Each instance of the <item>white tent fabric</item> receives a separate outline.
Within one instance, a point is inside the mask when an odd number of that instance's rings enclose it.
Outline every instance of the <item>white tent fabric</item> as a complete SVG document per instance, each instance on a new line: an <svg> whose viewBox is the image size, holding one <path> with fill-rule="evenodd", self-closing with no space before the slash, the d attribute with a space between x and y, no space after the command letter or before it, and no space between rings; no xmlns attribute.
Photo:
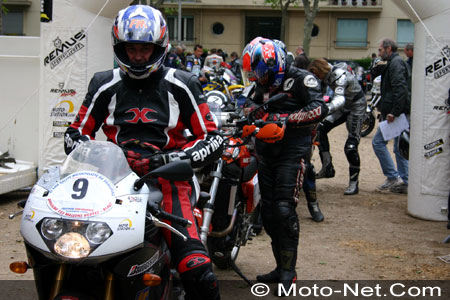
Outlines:
<svg viewBox="0 0 450 300"><path fill-rule="evenodd" d="M450 30L450 1L444 0L423 1L419 0L393 0L415 23L414 59L412 81L411 136L409 168L408 213L414 216L428 220L447 221L448 201L450 189L450 118L448 101L450 89Z"/></svg>
<svg viewBox="0 0 450 300"><path fill-rule="evenodd" d="M113 65L113 55L111 43L111 28L113 20L119 10L129 5L130 0L52 0L52 21L45 23L41 23L40 56L40 115L39 128L40 154L39 161L40 173L52 165L60 164L65 157L63 146L63 136L67 126L73 121L86 93L89 80L95 72L111 69Z"/></svg>

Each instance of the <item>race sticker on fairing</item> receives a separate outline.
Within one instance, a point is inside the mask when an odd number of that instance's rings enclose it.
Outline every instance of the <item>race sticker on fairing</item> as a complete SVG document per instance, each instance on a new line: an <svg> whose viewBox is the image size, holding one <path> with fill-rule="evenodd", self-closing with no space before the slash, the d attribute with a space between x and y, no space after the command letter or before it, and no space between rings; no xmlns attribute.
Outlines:
<svg viewBox="0 0 450 300"><path fill-rule="evenodd" d="M86 218L100 215L108 211L112 208L115 201L115 190L114 186L110 180L101 174L94 172L76 172L64 178L53 186L48 195L47 202L50 209L62 216L70 218Z"/></svg>

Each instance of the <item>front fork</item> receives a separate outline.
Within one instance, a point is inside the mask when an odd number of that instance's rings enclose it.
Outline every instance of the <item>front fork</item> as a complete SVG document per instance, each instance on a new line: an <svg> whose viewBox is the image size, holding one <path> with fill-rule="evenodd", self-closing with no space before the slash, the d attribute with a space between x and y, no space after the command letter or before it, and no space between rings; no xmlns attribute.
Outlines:
<svg viewBox="0 0 450 300"><path fill-rule="evenodd" d="M200 228L200 238L205 247L207 247L207 240L209 228L214 210L214 205L220 180L222 178L223 160L219 159L216 164L216 168L211 172L211 176L214 178L210 189L210 198L205 205L203 211L203 220L202 225Z"/></svg>
<svg viewBox="0 0 450 300"><path fill-rule="evenodd" d="M66 274L67 268L67 264L60 264L55 276L55 281L53 286L51 290L49 299L52 300L60 293L62 289L62 285ZM113 285L114 275L110 272L108 272L105 285L104 298L102 299L107 300L114 300L114 292Z"/></svg>

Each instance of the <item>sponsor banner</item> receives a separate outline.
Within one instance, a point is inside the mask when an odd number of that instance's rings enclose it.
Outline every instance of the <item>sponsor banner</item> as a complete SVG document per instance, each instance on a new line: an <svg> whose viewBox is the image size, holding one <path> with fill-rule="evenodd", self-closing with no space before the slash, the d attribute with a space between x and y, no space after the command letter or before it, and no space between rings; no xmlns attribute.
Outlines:
<svg viewBox="0 0 450 300"><path fill-rule="evenodd" d="M441 49L437 48L431 37L427 37L425 56L425 76L423 110L424 111L423 118L422 155L421 192L423 194L442 196L448 196L448 188L450 185L450 149L449 145L450 141L450 116L448 113L450 108L448 103L450 83L450 38L442 38L438 39L439 44L444 46Z"/></svg>
<svg viewBox="0 0 450 300"><path fill-rule="evenodd" d="M43 165L47 167L61 163L65 157L65 154L63 146L65 129L73 122L86 93L87 85L87 78L86 74L87 64L87 36L83 28L60 28L56 26L46 24L42 26L41 37L43 44L41 67L43 79L43 87L41 93L44 100L43 124L44 128L43 137L43 152L45 155L43 158Z"/></svg>

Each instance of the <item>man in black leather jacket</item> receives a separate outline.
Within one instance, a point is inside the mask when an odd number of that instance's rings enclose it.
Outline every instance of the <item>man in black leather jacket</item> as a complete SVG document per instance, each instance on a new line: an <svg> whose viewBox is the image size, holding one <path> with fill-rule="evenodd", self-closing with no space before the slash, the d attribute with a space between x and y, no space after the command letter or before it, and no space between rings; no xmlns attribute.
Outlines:
<svg viewBox="0 0 450 300"><path fill-rule="evenodd" d="M131 168L141 176L153 169L174 160L184 160L190 162L193 167L199 167L215 161L222 153L222 138L218 132L196 76L185 71L164 67L163 63L167 52L168 40L167 26L160 12L148 6L136 4L120 11L113 25L112 34L115 60L120 68L112 70L96 73L90 82L87 94L74 122L65 132L65 150L67 154L83 141L95 138L95 134L101 126L108 140L123 147ZM186 294L186 299L220 299L217 283L207 251L201 242L195 225L188 228L173 223L171 225L187 237L187 241L167 230L162 231L171 251L172 259L180 274ZM170 182L159 178L159 183L164 197L161 206L165 211L187 219L196 224L192 212L190 201L193 186L188 182ZM184 136L184 129L189 129L194 138L188 142Z"/></svg>
<svg viewBox="0 0 450 300"><path fill-rule="evenodd" d="M311 148L311 132L313 125L320 121L327 115L328 109L323 99L319 81L313 74L286 64L285 55L277 43L268 39L262 39L251 49L251 69L257 80L257 88L246 104L247 107L257 107L273 96L279 94L285 94L283 100L275 102L253 112L257 116L262 117L267 120L282 120L286 122L286 129L283 137L279 142L271 143L256 139L256 150L259 157L259 177L262 200L262 218L264 227L271 239L272 249L277 265L274 271L267 274L257 276L257 281L268 282L278 282L284 285L286 292L296 277L295 270L299 237L299 224L296 209L296 201L298 182L302 180L301 175L301 163L310 152Z"/></svg>
<svg viewBox="0 0 450 300"><path fill-rule="evenodd" d="M392 122L403 113L409 118L410 110L410 92L408 88L409 69L405 61L401 58L397 52L397 44L392 39L384 39L379 46L379 56L388 63L382 72L380 110L382 120L387 120L387 122ZM387 147L388 141L384 141L380 128L378 128L376 133L373 138L372 143L374 151L380 163L383 173L387 178L385 182L376 189L380 191L388 190L399 193L407 193L408 181L408 161L400 155L398 147L398 137L394 138L394 152L397 164L396 168Z"/></svg>

